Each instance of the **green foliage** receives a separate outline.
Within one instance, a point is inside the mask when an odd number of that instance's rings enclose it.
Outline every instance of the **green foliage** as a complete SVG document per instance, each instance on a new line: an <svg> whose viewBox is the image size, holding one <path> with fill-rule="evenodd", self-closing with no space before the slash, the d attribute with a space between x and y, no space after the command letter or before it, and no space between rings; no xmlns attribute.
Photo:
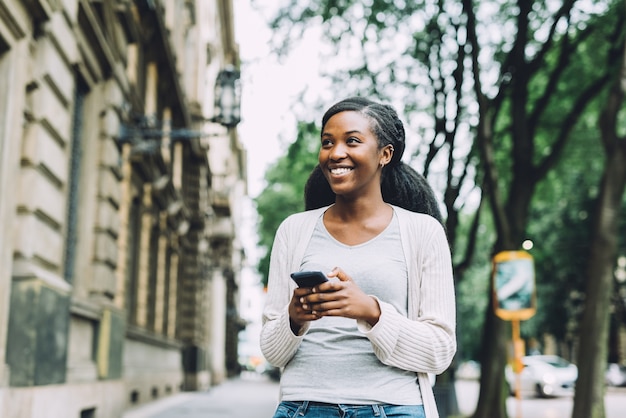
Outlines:
<svg viewBox="0 0 626 418"><path fill-rule="evenodd" d="M480 226L476 238L476 253L469 268L464 272L462 280L457 281L457 320L458 356L460 360L480 360L481 336L485 317L484 313L488 306L490 287L491 265L491 251L496 235L489 211L483 210ZM468 245L469 229L474 214L462 214L459 228L457 248L462 248ZM459 263L459 255L455 254L453 261Z"/></svg>
<svg viewBox="0 0 626 418"><path fill-rule="evenodd" d="M525 336L540 336L548 333L567 346L571 346L577 338L579 320L585 298L585 281L588 273L587 268L588 259L591 252L590 243L593 212L597 203L598 186L604 167L604 153L596 124L599 103L593 102L587 116L582 118L572 136L571 142L558 165L538 187L534 196L528 228L528 236L535 244L532 253L535 259L537 286L537 315L529 321L523 329ZM619 254L626 253L623 239L626 223L626 203L623 207L621 232L617 234L619 241ZM623 303L616 299L613 303Z"/></svg>
<svg viewBox="0 0 626 418"><path fill-rule="evenodd" d="M480 359L481 339L482 332L485 316L484 312L487 307L490 288L490 262L482 257L482 263L476 263L465 273L463 281L457 287L457 312L458 321L457 325L458 351L457 355L463 360L475 359L476 360Z"/></svg>
<svg viewBox="0 0 626 418"><path fill-rule="evenodd" d="M320 134L314 123L307 123L301 122L298 126L297 138L288 148L286 155L278 159L276 163L268 169L265 175L267 186L265 190L259 194L255 201L259 218L258 230L259 240L259 246L267 252L259 263L258 269L262 277L262 281L266 286L268 277L270 250L273 243L275 232L282 221L291 214L304 210L304 187L309 175L317 164L317 157L320 141Z"/></svg>

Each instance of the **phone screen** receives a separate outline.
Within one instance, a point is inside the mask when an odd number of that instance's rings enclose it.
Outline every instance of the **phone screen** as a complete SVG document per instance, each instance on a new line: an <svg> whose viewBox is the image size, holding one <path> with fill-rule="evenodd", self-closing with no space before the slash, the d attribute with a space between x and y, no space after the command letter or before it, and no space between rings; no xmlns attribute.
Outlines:
<svg viewBox="0 0 626 418"><path fill-rule="evenodd" d="M322 283L329 281L325 274L320 271L302 271L300 272L296 272L291 274L292 279L297 283L299 287L313 287Z"/></svg>

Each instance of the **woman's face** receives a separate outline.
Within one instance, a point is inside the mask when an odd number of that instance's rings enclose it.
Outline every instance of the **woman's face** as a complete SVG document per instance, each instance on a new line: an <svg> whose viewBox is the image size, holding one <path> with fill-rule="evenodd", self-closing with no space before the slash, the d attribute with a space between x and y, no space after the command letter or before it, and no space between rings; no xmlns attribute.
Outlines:
<svg viewBox="0 0 626 418"><path fill-rule="evenodd" d="M380 194L380 187L381 163L387 164L391 158L390 146L379 149L378 139L372 131L370 119L355 111L343 111L331 117L327 122L321 134L321 146L319 154L319 164L334 193L339 196L352 197L359 197L373 191Z"/></svg>

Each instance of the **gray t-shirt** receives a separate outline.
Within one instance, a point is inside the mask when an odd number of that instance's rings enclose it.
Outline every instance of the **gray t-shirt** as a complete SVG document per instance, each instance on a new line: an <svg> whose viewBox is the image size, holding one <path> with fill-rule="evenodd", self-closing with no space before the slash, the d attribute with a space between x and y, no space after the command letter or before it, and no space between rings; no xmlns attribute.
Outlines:
<svg viewBox="0 0 626 418"><path fill-rule="evenodd" d="M313 322L295 355L285 367L281 380L282 400L323 402L349 404L362 404L385 403L400 405L416 405L422 403L416 373L385 365L378 360L367 337L357 329L356 320L339 317L326 317ZM398 220L394 212L393 220L386 229L374 238L360 245L350 246L337 241L327 231L320 217L303 259L301 270L320 270L327 273L335 267L341 267L358 285L363 291L393 305L397 311L406 316L408 301L407 297L408 279L406 262L402 250Z"/></svg>

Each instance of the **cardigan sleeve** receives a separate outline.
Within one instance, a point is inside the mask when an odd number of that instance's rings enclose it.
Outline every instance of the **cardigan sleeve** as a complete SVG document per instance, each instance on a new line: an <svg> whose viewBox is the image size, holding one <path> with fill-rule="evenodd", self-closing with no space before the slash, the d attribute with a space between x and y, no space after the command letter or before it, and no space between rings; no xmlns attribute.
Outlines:
<svg viewBox="0 0 626 418"><path fill-rule="evenodd" d="M296 352L310 325L306 323L301 329L299 335L294 335L290 326L288 308L295 286L290 277L293 267L294 249L301 243L295 243L290 240L292 230L298 223L293 216L283 222L277 231L271 253L268 281L268 289L262 319L262 327L260 339L260 346L263 354L268 362L278 367L284 367Z"/></svg>
<svg viewBox="0 0 626 418"><path fill-rule="evenodd" d="M294 335L289 326L289 320L288 307L292 292L289 285L288 252L288 243L285 222L283 222L277 231L271 253L267 297L263 312L260 345L262 352L268 362L278 367L283 367L291 358L297 350L300 344L302 337Z"/></svg>
<svg viewBox="0 0 626 418"><path fill-rule="evenodd" d="M413 272L409 271L410 280L415 280L418 284L408 287L415 289L408 295L418 299L419 310L415 319L408 318L398 312L390 304L380 301L381 316L374 328L359 320L359 328L372 343L376 356L385 364L416 372L440 374L448 368L456 351L455 318L456 314L454 288L450 250L443 228L435 220L417 230L421 244L413 247L419 248L416 254L406 253L410 257L415 257L413 261L406 260L408 265L414 264Z"/></svg>

